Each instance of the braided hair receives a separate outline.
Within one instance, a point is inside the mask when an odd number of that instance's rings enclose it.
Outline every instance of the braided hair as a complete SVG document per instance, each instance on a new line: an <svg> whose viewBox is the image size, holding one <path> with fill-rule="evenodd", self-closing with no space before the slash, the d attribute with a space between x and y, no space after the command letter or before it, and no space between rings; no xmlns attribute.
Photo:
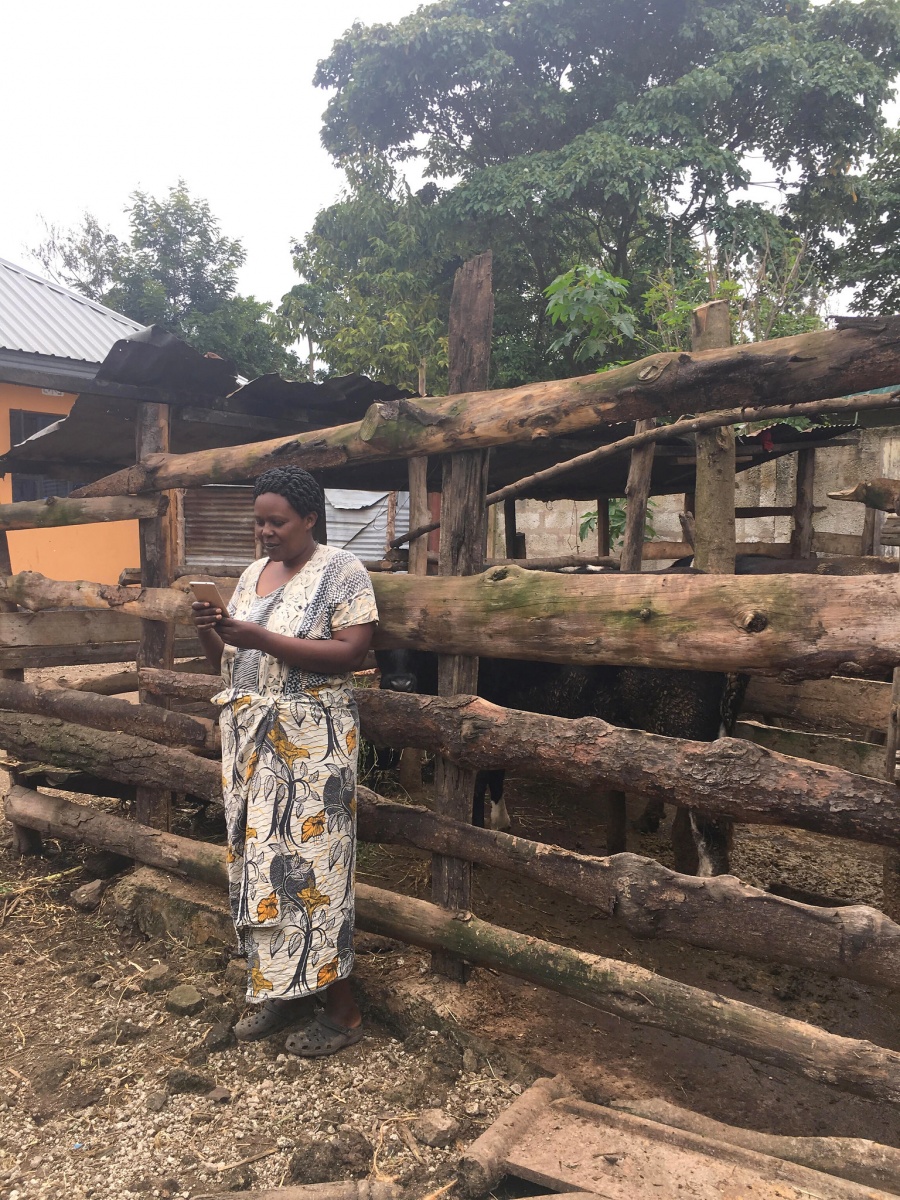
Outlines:
<svg viewBox="0 0 900 1200"><path fill-rule="evenodd" d="M324 494L319 484L309 472L297 466L275 467L259 475L255 481L253 493L254 500L262 494L270 493L282 496L300 516L304 517L314 513L321 518L325 511Z"/></svg>

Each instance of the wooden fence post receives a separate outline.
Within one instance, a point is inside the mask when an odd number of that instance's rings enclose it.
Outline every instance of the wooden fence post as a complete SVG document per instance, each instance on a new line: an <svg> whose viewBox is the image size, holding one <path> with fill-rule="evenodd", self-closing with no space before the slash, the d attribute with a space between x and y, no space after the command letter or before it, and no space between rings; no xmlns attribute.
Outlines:
<svg viewBox="0 0 900 1200"><path fill-rule="evenodd" d="M179 491L168 492L169 505L156 517L139 520L141 582L143 587L161 588L168 587L174 582L180 536L178 527L181 510ZM167 453L170 448L170 410L168 405L147 403L139 406L137 414L136 445L137 462L151 453ZM174 664L174 623L143 619L140 644L137 656L138 669L145 667L172 668ZM172 810L172 793L151 787L138 786L136 790L134 816L138 822L167 830L171 828ZM168 708L170 700L141 689L138 696L142 704Z"/></svg>
<svg viewBox="0 0 900 1200"><path fill-rule="evenodd" d="M472 575L482 570L485 555L487 522L486 501L489 451L452 453L444 458L439 570L441 575ZM464 264L457 273L452 294L449 332L450 394L487 388L493 318L492 263L490 250ZM436 764L435 812L459 820L471 822L475 772L439 757ZM432 861L432 893L434 901L447 909L468 910L471 904L471 863L435 854ZM439 656L439 692L442 696L477 692L478 658L459 655ZM435 950L431 958L434 971L463 983L469 974L464 960L444 950Z"/></svg>
<svg viewBox="0 0 900 1200"><path fill-rule="evenodd" d="M646 519L655 449L655 444L651 443L632 450L626 486L626 510L624 536L620 560L620 571L634 573L641 570ZM635 433L641 433L656 426L655 418L635 422Z"/></svg>
<svg viewBox="0 0 900 1200"><path fill-rule="evenodd" d="M40 854L43 848L40 834L23 826L12 824L13 850L20 855L33 855ZM8 536L5 530L0 530L0 577L9 577L12 573ZM0 669L0 679L19 681L24 680L24 669L19 668ZM17 611L18 607L15 602L0 600L0 613ZM18 782L15 770L9 770L11 786Z"/></svg>
<svg viewBox="0 0 900 1200"><path fill-rule="evenodd" d="M427 487L428 458L423 456L408 459L409 500L409 528L414 529L430 521ZM423 753L419 748L407 747L402 750L399 771L399 783L410 796L417 797L422 791L422 769ZM423 536L413 540L409 546L408 574L424 576L428 574L428 536ZM420 385L424 387L424 382L420 379Z"/></svg>
<svg viewBox="0 0 900 1200"><path fill-rule="evenodd" d="M686 517L683 528L693 536L694 567L711 574L735 574L736 542L735 501L736 477L735 433L732 426L697 434L696 445L696 473L693 526ZM692 314L692 350L699 351L728 347L732 341L728 301L713 301L695 309ZM693 874L694 838L675 837L674 842L676 869ZM681 808L675 821L683 820L689 815Z"/></svg>
<svg viewBox="0 0 900 1200"><path fill-rule="evenodd" d="M735 438L733 427L724 427L698 434L696 446L697 470L695 493L695 530L694 565L704 572L716 574L735 574ZM728 301L713 301L695 309L692 315L692 349L699 352L732 345Z"/></svg>
<svg viewBox="0 0 900 1200"><path fill-rule="evenodd" d="M797 455L795 497L795 503L793 511L793 529L791 538L792 556L801 559L812 558L813 544L814 488L816 452L814 448L799 450Z"/></svg>
<svg viewBox="0 0 900 1200"><path fill-rule="evenodd" d="M897 753L900 748L900 668L894 668L890 707L886 733L885 758L885 776L888 781L895 782ZM900 916L900 852L884 847L883 852L883 890L882 911L893 920L897 921ZM898 803L900 803L900 790L898 790Z"/></svg>

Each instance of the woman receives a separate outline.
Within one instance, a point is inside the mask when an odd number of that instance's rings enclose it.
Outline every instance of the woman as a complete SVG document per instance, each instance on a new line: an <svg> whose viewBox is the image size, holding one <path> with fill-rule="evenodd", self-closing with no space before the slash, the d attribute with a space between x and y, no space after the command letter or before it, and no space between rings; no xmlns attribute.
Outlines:
<svg viewBox="0 0 900 1200"><path fill-rule="evenodd" d="M287 1038L286 1050L306 1057L330 1054L361 1039L361 1018L348 982L354 961L353 947L356 784L358 725L351 675L367 654L378 615L370 580L360 561L348 552L317 544L311 532L325 506L321 488L307 471L290 466L267 471L255 481L254 513L257 536L266 554L243 572L226 613L205 603L193 603L194 621L208 660L222 673L225 687L213 700L220 706L231 909L241 951L247 955L249 972L247 998L255 1010L235 1025L236 1037L249 1041L267 1036L296 1021L299 999L324 991L324 1007L310 1024Z"/></svg>

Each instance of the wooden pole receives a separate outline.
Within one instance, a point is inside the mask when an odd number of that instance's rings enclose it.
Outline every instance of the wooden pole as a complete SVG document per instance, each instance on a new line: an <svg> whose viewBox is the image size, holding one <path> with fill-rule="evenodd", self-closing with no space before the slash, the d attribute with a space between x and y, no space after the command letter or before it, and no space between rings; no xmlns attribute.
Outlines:
<svg viewBox="0 0 900 1200"><path fill-rule="evenodd" d="M397 512L398 506L398 493L395 489L388 493L386 520L386 529L384 550L386 554L391 547L392 542L396 535Z"/></svg>
<svg viewBox="0 0 900 1200"><path fill-rule="evenodd" d="M659 976L639 966L580 952L481 921L469 912L449 912L439 906L358 883L356 893L358 928L434 951L438 949L550 989L627 1020L661 1029L876 1100L900 1103L900 1053L860 1040L833 1035L815 1026ZM136 830L130 838L122 820L103 814L107 834L128 845L133 855L145 854L148 836L154 839L155 853L176 858L187 873L224 878L224 849L154 830ZM81 836L91 837L85 822Z"/></svg>
<svg viewBox="0 0 900 1200"><path fill-rule="evenodd" d="M180 497L177 491L169 491L167 511L139 521L141 581L144 588L166 588L174 582L176 565L178 561L178 514L180 507ZM148 455L169 453L170 445L170 408L164 404L141 404L136 413L136 457L139 462ZM174 664L174 626L168 622L144 620L137 657L138 670L142 667L173 668ZM135 794L134 817L138 822L169 830L172 820L172 793L139 785ZM168 699L148 692L140 692L140 703L162 708L168 708Z"/></svg>
<svg viewBox="0 0 900 1200"><path fill-rule="evenodd" d="M428 459L423 456L408 459L409 500L409 523L411 528L430 522L430 512L428 503L427 482ZM409 553L408 571L410 575L425 575L429 572L427 556L428 550L427 538L418 538L410 544Z"/></svg>
<svg viewBox="0 0 900 1200"><path fill-rule="evenodd" d="M489 451L478 450L449 454L444 460L439 570L442 576L470 576L481 572L486 550L487 514L486 503ZM487 388L493 320L492 257L488 251L463 265L456 274L451 304L449 332L450 394ZM463 821L471 821L474 795L475 773L443 758L438 760L435 776L435 811L445 816ZM471 891L471 863L437 854L432 859L432 894L435 902L449 909L469 908ZM442 654L439 658L438 683L441 696L477 691L478 657ZM463 983L469 974L465 962L438 949L432 957L432 970Z"/></svg>
<svg viewBox="0 0 900 1200"><path fill-rule="evenodd" d="M43 848L40 834L32 829L11 823L12 850L19 855L39 855ZM0 577L5 576L9 577L12 573L11 558L8 537L5 529L0 529ZM19 682L24 680L24 671L21 667L0 669L0 681ZM0 613L14 613L17 609L17 604L13 601L0 598ZM9 770L10 782L15 785L17 778L15 770Z"/></svg>
<svg viewBox="0 0 900 1200"><path fill-rule="evenodd" d="M876 325L842 318L837 330L689 354L682 352L656 354L622 368L580 378L437 398L376 402L361 422L264 441L179 455L159 454L77 490L77 496L122 495L246 479L270 467L294 463L314 471L351 463L484 448L592 429L598 424L760 405L789 394L797 403L892 385L900 372L900 317L879 317ZM896 407L896 401L882 396L878 407Z"/></svg>
<svg viewBox="0 0 900 1200"><path fill-rule="evenodd" d="M791 538L792 556L803 559L811 558L813 551L813 541L814 491L816 452L814 448L799 450L797 455L795 503L793 513L793 529Z"/></svg>
<svg viewBox="0 0 900 1200"><path fill-rule="evenodd" d="M504 520L505 553L507 558L519 558L516 505L515 498L505 500L503 509Z"/></svg>
<svg viewBox="0 0 900 1200"><path fill-rule="evenodd" d="M897 754L900 747L900 668L895 668L893 674L889 716L886 732L884 767L885 779L896 787L896 776ZM895 921L900 917L900 852L886 848L883 852L883 895L882 910Z"/></svg>
<svg viewBox="0 0 900 1200"><path fill-rule="evenodd" d="M698 433L696 455L697 469L694 512L695 522L694 564L699 570L713 574L733 574L735 567L735 441L733 427L724 426L716 430ZM692 346L694 351L722 349L732 346L728 301L713 301L695 309L692 315Z"/></svg>
<svg viewBox="0 0 900 1200"><path fill-rule="evenodd" d="M877 510L867 505L865 509L864 523L861 538L861 545L860 552L862 556L870 556L875 554L875 543Z"/></svg>
<svg viewBox="0 0 900 1200"><path fill-rule="evenodd" d="M408 459L409 503L409 517L410 527L428 522L430 518L427 487L428 458L423 457ZM407 747L402 750L399 769L399 784L412 797L420 796L422 789L422 769L423 753L420 748ZM408 573L412 576L424 576L428 574L428 542L424 537L411 542L409 550Z"/></svg>
<svg viewBox="0 0 900 1200"><path fill-rule="evenodd" d="M610 531L609 508L609 498L604 496L596 500L598 517L597 526L597 535L598 557L603 558L610 555Z"/></svg>
<svg viewBox="0 0 900 1200"><path fill-rule="evenodd" d="M620 560L620 571L625 572L640 572L655 446L651 442L632 451L625 492L626 514L624 537ZM636 421L635 434L640 434L653 428L656 423L654 419Z"/></svg>
<svg viewBox="0 0 900 1200"><path fill-rule="evenodd" d="M469 912L454 915L432 904L364 885L357 888L357 915L360 928L432 950L439 947L482 965L556 991L619 1017L693 1039L872 1099L900 1103L900 1053L871 1043L834 1035L812 1025L665 978L638 966L580 952L483 922Z"/></svg>

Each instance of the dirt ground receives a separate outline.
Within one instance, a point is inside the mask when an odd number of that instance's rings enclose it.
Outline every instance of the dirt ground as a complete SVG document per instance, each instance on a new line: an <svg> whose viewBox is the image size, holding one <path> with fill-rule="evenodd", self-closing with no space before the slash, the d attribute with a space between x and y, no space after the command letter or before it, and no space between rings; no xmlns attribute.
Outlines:
<svg viewBox="0 0 900 1200"><path fill-rule="evenodd" d="M451 1038L422 1029L402 1042L370 1017L365 1041L338 1057L310 1063L282 1054L280 1039L237 1048L226 1034L241 1005L235 965L226 974L227 954L152 941L116 927L107 901L92 915L75 910L69 893L91 877L83 852L51 843L44 858L14 857L5 828L0 831L0 950L5 968L0 986L0 1018L5 1037L0 1074L0 1196L15 1200L38 1198L199 1197L255 1187L356 1176L397 1179L412 1197L424 1197L451 1181L459 1148L475 1137L522 1090L523 1078L503 1071L502 1057L461 1051ZM414 979L437 1009L476 1035L531 1062L542 1072L565 1072L592 1101L655 1095L725 1121L769 1132L868 1137L900 1147L897 1112L727 1053L624 1021L490 971L477 970L465 989L432 981L426 954L363 936L358 971L366 993ZM664 975L844 1034L900 1049L899 996L849 981L670 943L635 940L591 908L498 871L476 868L474 906L477 915L526 933L638 964ZM735 840L734 873L759 886L775 883L875 904L880 903L881 857L875 848L786 830L743 827ZM605 853L598 798L512 779L507 786L514 832L588 853ZM427 857L394 847L360 848L359 878L425 898L429 887ZM411 1135L417 1113L440 1107L460 1123L456 1139L434 1150ZM165 1010L168 991L182 981L197 986L204 1002L195 1016L176 1016ZM633 849L671 864L666 828L657 835L634 838ZM158 962L170 967L164 990L144 992L142 978ZM223 832L213 812L197 833L220 841ZM205 1095L215 1084L228 1094L218 1101Z"/></svg>

